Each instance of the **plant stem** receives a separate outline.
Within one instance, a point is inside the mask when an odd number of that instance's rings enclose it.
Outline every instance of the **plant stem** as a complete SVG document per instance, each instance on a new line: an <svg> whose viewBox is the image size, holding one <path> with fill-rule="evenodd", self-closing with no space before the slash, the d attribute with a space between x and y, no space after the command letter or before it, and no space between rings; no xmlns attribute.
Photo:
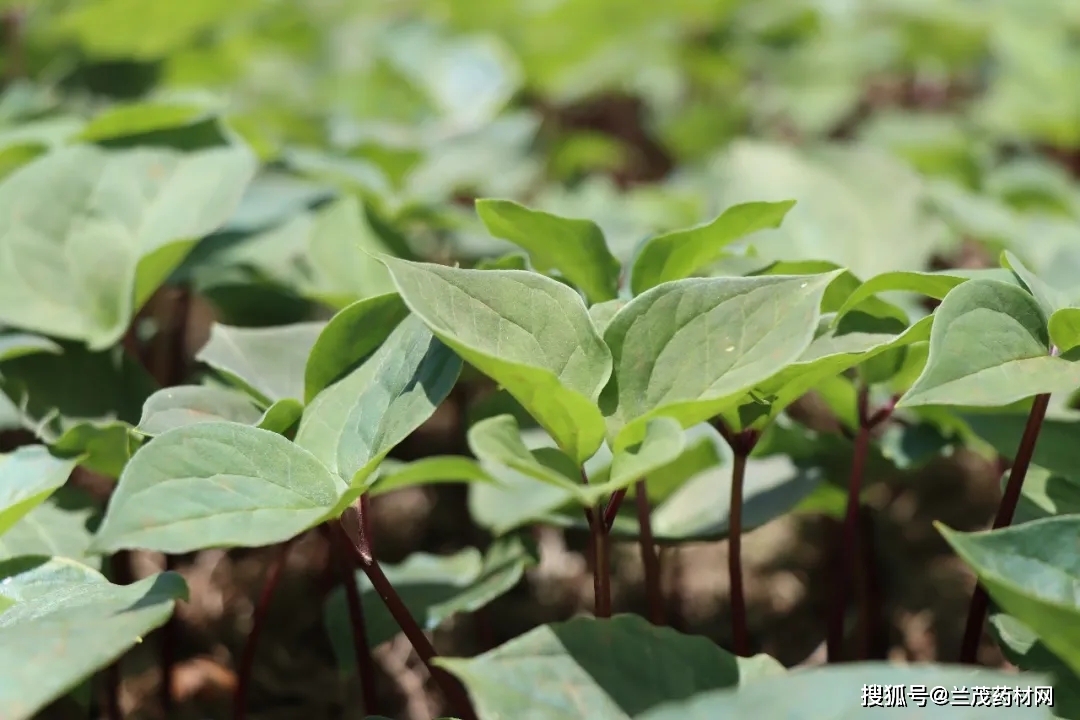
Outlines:
<svg viewBox="0 0 1080 720"><path fill-rule="evenodd" d="M643 565L645 583L649 612L649 619L654 625L661 626L665 625L664 602L661 585L661 573L660 560L653 536L651 525L651 510L646 485L646 480L637 480L635 487L635 497L639 530L639 542Z"/></svg>
<svg viewBox="0 0 1080 720"><path fill-rule="evenodd" d="M601 513L593 511L590 523L594 564L594 615L598 618L611 618L610 564L609 554L610 544L610 538L603 521Z"/></svg>
<svg viewBox="0 0 1080 720"><path fill-rule="evenodd" d="M613 492L603 514L605 531L610 533L622 503L628 490L624 488Z"/></svg>
<svg viewBox="0 0 1080 720"><path fill-rule="evenodd" d="M233 716L234 720L243 720L246 716L249 688L255 657L255 652L258 640L266 621L273 596L281 577L292 540L278 544L277 553L268 569L264 585L256 605L251 629L245 643L238 672L238 680L234 695Z"/></svg>
<svg viewBox="0 0 1080 720"><path fill-rule="evenodd" d="M367 495L362 495L357 503L346 509L341 518L332 523L332 529L343 534L350 541L344 545L352 550L355 558L394 619L399 626L461 720L476 720L476 716L465 690L455 678L432 662L437 656L432 645L399 596L375 559L372 546Z"/></svg>
<svg viewBox="0 0 1080 720"><path fill-rule="evenodd" d="M353 641L354 655L360 682L365 714L373 715L378 713L377 676L367 635L366 620L347 540L343 533L331 531L328 534L333 545L332 550L337 562L341 581L345 592ZM322 526L330 530L329 526Z"/></svg>
<svg viewBox="0 0 1080 720"><path fill-rule="evenodd" d="M728 444L734 454L728 528L728 563L732 618L733 640L733 651L736 655L749 656L749 634L742 571L741 555L743 492L747 460L760 438L758 430L748 429L734 433L718 418L713 421L714 426Z"/></svg>
<svg viewBox="0 0 1080 720"><path fill-rule="evenodd" d="M846 615L856 562L859 557L858 549L861 525L859 514L866 462L873 430L888 419L891 414L897 398L871 416L869 409L869 388L864 383L859 389L857 398L859 429L856 435L848 489L846 509L837 561L834 595L827 632L827 644L828 662L835 663L841 660ZM860 627L864 627L866 618L862 617Z"/></svg>
<svg viewBox="0 0 1080 720"><path fill-rule="evenodd" d="M613 521L625 492L620 495L618 491L613 493L607 507L599 506L592 508L585 508L584 512L590 531L590 549L593 561L594 599L594 616L598 618L610 618L611 612L609 542L609 525L607 519L609 515ZM580 476L583 484L588 485L590 481L583 466L580 470Z"/></svg>
<svg viewBox="0 0 1080 720"><path fill-rule="evenodd" d="M745 471L748 454L735 449L729 517L728 547L728 566L731 602L733 644L733 653L740 656L749 656L749 635L742 573L741 552L742 510Z"/></svg>
<svg viewBox="0 0 1080 720"><path fill-rule="evenodd" d="M998 529L1008 526L1011 522L1020 497L1024 480L1031 462L1050 398L1050 394L1042 394L1035 397L1028 418L993 525L993 529ZM978 649L989 603L989 599L981 584L977 584L970 604L960 656L960 663L976 664ZM1056 349L1051 353L1057 355Z"/></svg>

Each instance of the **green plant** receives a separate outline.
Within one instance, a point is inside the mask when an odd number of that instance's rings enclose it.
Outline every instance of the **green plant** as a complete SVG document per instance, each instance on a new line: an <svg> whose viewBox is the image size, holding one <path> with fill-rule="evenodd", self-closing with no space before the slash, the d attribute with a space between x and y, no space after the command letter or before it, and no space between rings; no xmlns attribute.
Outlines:
<svg viewBox="0 0 1080 720"><path fill-rule="evenodd" d="M236 651L232 717L247 717L261 641L300 538L323 543L333 558L321 616L340 674L358 678L367 716L388 711L373 650L402 632L458 720L529 716L541 718L837 717L926 688L1040 689L1027 705L998 698L1015 716L1080 718L1075 392L1080 386L1079 187L1044 155L1015 155L1015 139L1072 146L1075 90L1049 81L1059 103L1039 114L1023 92L1027 79L1076 60L1056 22L940 2L914 10L890 3L833 17L810 4L677 2L678 8L628 7L598 0L542 8L515 2L416 3L415 19L336 3L208 4L146 14L126 0L82 0L5 13L5 90L0 99L0 385L4 451L0 463L0 717L31 718L51 706L121 718L121 660L153 632L162 712L176 714L177 602L189 601L183 557L206 549L272 548L246 640ZM881 517L874 494L952 453L978 454L1001 469L1002 497L990 532L938 531L977 577L958 666L888 664L872 643L882 630L870 586L889 570L864 528ZM828 618L821 626L829 667L788 667L770 655L745 577L743 537L780 517L823 515L835 522ZM542 565L535 529L553 527L587 550L593 615L539 624L497 639L488 623ZM380 496L440 485L467 489L467 534L386 563L375 521ZM670 549L724 540L731 625L704 636L681 631L661 563ZM904 106L866 109L864 66L921 79L930 67L958 82L989 56L996 61L978 100L939 117ZM628 610L611 570L621 542L637 544L647 621ZM480 646L472 658L439 652L430 634L453 618L470 620ZM961 236L973 241L994 267L926 269ZM1018 675L975 666L986 625ZM163 554L162 572L135 579L132 555ZM611 131L585 110L596 95L620 118ZM439 449L408 446L448 416ZM625 129L640 108L611 91L634 87L650 121ZM812 427L802 406L812 397L835 432ZM357 56L340 48L345 30L367 33ZM205 341L189 338L208 306ZM805 139L803 146L772 141L781 131ZM1065 4L1051 15L1077 25ZM178 93L194 84L220 94Z"/></svg>

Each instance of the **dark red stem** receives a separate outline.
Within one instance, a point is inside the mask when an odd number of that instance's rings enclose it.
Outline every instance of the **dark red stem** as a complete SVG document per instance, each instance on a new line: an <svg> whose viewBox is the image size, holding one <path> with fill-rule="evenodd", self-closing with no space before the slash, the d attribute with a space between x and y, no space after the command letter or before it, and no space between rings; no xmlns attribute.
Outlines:
<svg viewBox="0 0 1080 720"><path fill-rule="evenodd" d="M348 539L343 532L335 531L329 525L323 525L329 530L328 534L333 545L333 553L337 561L341 581L345 592L352 635L355 661L360 682L365 714L370 715L378 714L377 675L366 630L366 622Z"/></svg>
<svg viewBox="0 0 1080 720"><path fill-rule="evenodd" d="M1032 459L1050 398L1050 394L1042 394L1035 397L1028 418L993 525L993 529L998 529L1008 526L1011 522L1021 495L1023 483ZM977 664L977 655L990 599L981 585L976 586L970 605L961 649L960 662L967 664Z"/></svg>
<svg viewBox="0 0 1080 720"><path fill-rule="evenodd" d="M609 502L609 507L598 506L594 508L584 508L584 513L590 530L589 549L592 557L594 588L594 616L598 618L609 618L611 614L610 567L609 550L610 546L609 529L607 522L608 511L615 502ZM589 482L584 466L579 472L583 484L588 486ZM610 500L614 501L620 493L615 492Z"/></svg>
<svg viewBox="0 0 1080 720"><path fill-rule="evenodd" d="M610 533L628 489L624 488L613 493L604 511L603 518L606 531Z"/></svg>
<svg viewBox="0 0 1080 720"><path fill-rule="evenodd" d="M645 479L636 481L635 496L639 533L639 543L642 560L649 615L649 619L654 625L661 626L665 625L664 601L661 584L661 572L660 559L655 544L651 526L651 511Z"/></svg>
<svg viewBox="0 0 1080 720"><path fill-rule="evenodd" d="M734 455L728 527L728 565L732 619L733 653L740 656L750 656L750 643L743 576L741 551L742 529L743 494L747 461L759 438L758 432L750 429L735 433L731 432L722 422L716 421L714 425L730 446Z"/></svg>
<svg viewBox="0 0 1080 720"><path fill-rule="evenodd" d="M355 559L365 573L373 588L383 601L393 618L412 645L415 651L441 689L453 709L462 720L476 720L476 716L465 690L455 678L432 662L437 656L430 641L412 616L375 559L371 542L368 501L367 495L362 495L357 503L347 508L340 519L331 524L350 541L343 544L352 550Z"/></svg>
<svg viewBox="0 0 1080 720"><path fill-rule="evenodd" d="M889 419L898 398L893 398L891 402L871 415L869 408L869 388L862 384L857 395L859 428L856 435L848 489L846 509L836 567L833 603L831 609L826 640L829 663L835 663L841 660L848 603L856 563L859 557L859 540L861 527L859 514L865 467L873 431L879 425ZM861 617L860 628L865 627L866 617Z"/></svg>
<svg viewBox="0 0 1080 720"><path fill-rule="evenodd" d="M292 540L279 544L277 553L268 569L265 581L254 611L252 627L246 640L238 670L238 679L234 695L233 716L234 720L242 720L246 717L249 689L257 644L266 620L272 599L280 580L291 544Z"/></svg>

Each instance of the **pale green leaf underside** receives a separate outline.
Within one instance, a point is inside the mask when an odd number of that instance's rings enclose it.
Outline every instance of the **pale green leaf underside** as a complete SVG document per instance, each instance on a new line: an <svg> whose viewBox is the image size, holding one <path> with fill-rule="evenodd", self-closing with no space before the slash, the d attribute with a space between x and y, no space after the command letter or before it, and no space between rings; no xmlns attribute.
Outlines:
<svg viewBox="0 0 1080 720"><path fill-rule="evenodd" d="M0 535L51 495L58 488L64 484L76 465L76 459L60 459L50 454L47 448L41 445L29 445L17 449L11 453L0 455Z"/></svg>
<svg viewBox="0 0 1080 720"><path fill-rule="evenodd" d="M109 502L106 516L95 538L94 549L103 553L132 547L176 554L211 547L258 547L285 541L323 520L344 493L347 486L304 449L273 432L228 422L208 422L177 428L160 435L145 446L129 461Z"/></svg>
<svg viewBox="0 0 1080 720"><path fill-rule="evenodd" d="M256 168L253 155L244 147L225 147L185 153L159 148L110 150L88 145L74 145L47 154L12 173L0 187L0 322L56 337L86 341L93 350L108 347L122 336L136 310L180 262L194 242L221 226L235 209Z"/></svg>
<svg viewBox="0 0 1080 720"><path fill-rule="evenodd" d="M0 614L0 666L5 670L0 676L0 716L14 720L33 717L38 711L114 660L171 617L176 599L187 599L187 589L183 579L175 573L158 574L125 586L113 585L97 574L70 561L39 558L21 558L0 564L5 587L24 599Z"/></svg>
<svg viewBox="0 0 1080 720"><path fill-rule="evenodd" d="M605 394L605 401L611 401L609 434L616 437L616 449L640 440L646 419L658 415L674 417L687 427L709 419L737 401L738 397L800 358L813 340L824 292L840 271L816 275L737 278L694 278L665 283L635 298L614 317L604 334L614 358L613 380Z"/></svg>
<svg viewBox="0 0 1080 720"><path fill-rule="evenodd" d="M399 324L374 354L345 378L322 391L306 409L296 436L296 444L310 451L327 468L356 490L363 487L387 453L429 418L454 386L461 369L461 360L429 331L419 318L411 316Z"/></svg>
<svg viewBox="0 0 1080 720"><path fill-rule="evenodd" d="M995 406L1008 404L1037 394L1070 390L1080 385L1080 364L1049 356L1049 340L1046 317L1038 302L1026 291L1016 286L994 280L973 280L959 286L948 294L935 313L927 363L922 373L898 404L902 406L933 405Z"/></svg>
<svg viewBox="0 0 1080 720"><path fill-rule="evenodd" d="M596 401L611 372L610 352L597 332L580 297L566 285L536 273L521 271L469 270L384 258L406 303L436 335L472 365L499 383L524 406L570 455L580 463L592 455L603 440L604 425Z"/></svg>
<svg viewBox="0 0 1080 720"><path fill-rule="evenodd" d="M196 355L196 359L207 364L225 376L237 381L264 403L285 399L304 400L305 372L309 354L327 323L321 322L302 322L282 326L259 328L236 327L216 323L212 326L210 339Z"/></svg>

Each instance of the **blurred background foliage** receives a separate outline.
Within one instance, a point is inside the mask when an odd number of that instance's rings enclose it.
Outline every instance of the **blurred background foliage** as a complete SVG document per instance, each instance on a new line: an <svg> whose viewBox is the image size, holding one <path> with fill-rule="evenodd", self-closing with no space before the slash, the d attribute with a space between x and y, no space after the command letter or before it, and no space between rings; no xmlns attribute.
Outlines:
<svg viewBox="0 0 1080 720"><path fill-rule="evenodd" d="M372 242L421 253L475 259L507 248L480 230L468 200L475 196L512 197L555 212L597 219L624 258L648 234L702 222L732 203L753 199L800 199L782 230L757 235L754 253L765 259L830 259L865 277L880 271L978 262L962 251L963 240L1011 249L1043 273L1071 273L1080 266L1080 194L1071 176L1080 156L1080 4L1067 0L673 0L632 4L618 0L260 0L157 2L142 0L43 0L31 5L6 1L4 71L10 80L0 102L0 167L6 173L45 149L73 138L131 137L133 125L165 144L196 147L239 134L267 163L227 231L233 243L198 280L207 289L235 281L238 267L305 295L355 296L346 278L320 271L310 243L318 228L295 220L294 209L315 209L334 196L355 196L365 204Z"/></svg>

